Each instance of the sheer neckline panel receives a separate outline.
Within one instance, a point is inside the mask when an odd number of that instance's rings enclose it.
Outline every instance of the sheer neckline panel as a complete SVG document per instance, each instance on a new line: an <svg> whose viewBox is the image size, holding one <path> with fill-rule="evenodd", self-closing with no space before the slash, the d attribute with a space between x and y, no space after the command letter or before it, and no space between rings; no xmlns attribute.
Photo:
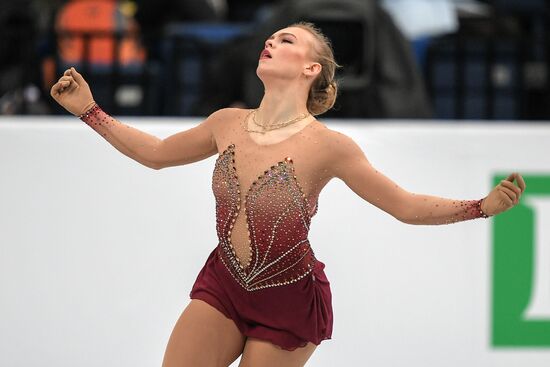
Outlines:
<svg viewBox="0 0 550 367"><path fill-rule="evenodd" d="M256 177L249 186L249 187L244 190L245 198L250 195L256 184L272 171L279 166L284 165L289 166L292 172L291 176L301 192L305 203L308 210L310 209L310 203L307 195L306 194L295 173L294 161L293 161L292 157L288 156L283 159L276 162L262 171L260 170L258 175L252 177ZM232 161L231 165L239 188L243 187L242 186L239 180L240 175L236 168L235 161L235 144L231 143L218 155L217 160L220 160L224 155L228 154L232 154Z"/></svg>
<svg viewBox="0 0 550 367"><path fill-rule="evenodd" d="M246 125L248 122L247 116L251 115L249 112L240 122L241 130L244 135L249 142L255 146L259 147L263 147L267 148L281 145L291 140L297 136L301 134L307 129L316 123L316 119L315 118L299 130L295 132L291 135L280 141L274 143L268 144L262 144L257 142L246 129Z"/></svg>

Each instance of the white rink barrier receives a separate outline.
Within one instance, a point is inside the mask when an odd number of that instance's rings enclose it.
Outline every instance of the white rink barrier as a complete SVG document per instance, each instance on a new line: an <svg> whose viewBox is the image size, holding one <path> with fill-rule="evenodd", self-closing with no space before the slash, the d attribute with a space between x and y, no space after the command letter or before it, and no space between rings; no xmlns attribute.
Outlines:
<svg viewBox="0 0 550 367"><path fill-rule="evenodd" d="M550 123L494 123L321 120L329 127L352 137L364 151L372 165L408 191L457 199L477 199L486 195L501 176L518 170L525 178L528 186L520 205L499 216L439 226L405 225L354 194L340 179L332 180L320 195L318 212L312 221L310 240L317 258L326 264L325 270L332 289L334 317L332 340L323 341L306 366L447 367L546 367L550 365ZM141 367L160 366L169 335L178 317L189 302L189 291L208 255L217 244L211 177L215 156L191 165L152 170L124 156L77 118L2 118L0 125L0 366L112 367L125 366ZM121 121L162 138L197 125L200 119L179 119L120 117Z"/></svg>

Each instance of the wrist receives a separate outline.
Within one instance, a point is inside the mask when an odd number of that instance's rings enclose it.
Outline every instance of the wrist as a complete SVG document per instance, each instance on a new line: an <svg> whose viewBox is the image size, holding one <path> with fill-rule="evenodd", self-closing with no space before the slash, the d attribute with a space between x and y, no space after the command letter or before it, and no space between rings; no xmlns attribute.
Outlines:
<svg viewBox="0 0 550 367"><path fill-rule="evenodd" d="M492 215L488 215L482 208L482 205L485 199L485 198L478 200L476 204L477 209L479 212L480 217L485 218L487 218L491 216Z"/></svg>
<svg viewBox="0 0 550 367"><path fill-rule="evenodd" d="M83 111L79 114L75 114L76 117L81 118L85 116L87 114L89 114L94 107L97 106L97 103L93 100L87 104L81 111Z"/></svg>
<svg viewBox="0 0 550 367"><path fill-rule="evenodd" d="M102 110L100 106L96 103L94 105L82 114L77 117L88 125L96 130L99 125L102 125L100 118L100 114L102 113Z"/></svg>

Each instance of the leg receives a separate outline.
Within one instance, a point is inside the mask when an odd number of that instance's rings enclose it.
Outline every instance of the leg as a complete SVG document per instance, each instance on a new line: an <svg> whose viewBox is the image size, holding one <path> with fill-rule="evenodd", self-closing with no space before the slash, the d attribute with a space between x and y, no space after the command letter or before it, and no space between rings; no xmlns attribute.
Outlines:
<svg viewBox="0 0 550 367"><path fill-rule="evenodd" d="M289 367L303 367L313 353L317 346L310 342L304 347L295 349L294 351L287 351L269 342L250 337L247 340L240 362L239 367L253 367L257 366L268 367L278 367L282 366Z"/></svg>
<svg viewBox="0 0 550 367"><path fill-rule="evenodd" d="M162 367L226 367L236 360L243 350L246 338L238 329L233 321L229 319L215 308L202 300L192 299L179 318L170 336L163 360Z"/></svg>

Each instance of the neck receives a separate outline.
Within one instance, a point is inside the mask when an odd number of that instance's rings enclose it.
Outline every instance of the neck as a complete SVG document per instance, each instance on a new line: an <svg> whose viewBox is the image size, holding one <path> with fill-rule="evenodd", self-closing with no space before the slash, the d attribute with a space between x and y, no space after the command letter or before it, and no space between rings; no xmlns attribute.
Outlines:
<svg viewBox="0 0 550 367"><path fill-rule="evenodd" d="M266 87L264 94L256 115L257 118L263 125L268 126L290 120L302 114L308 114L307 103L308 92L301 88L294 86L280 86L274 86Z"/></svg>

